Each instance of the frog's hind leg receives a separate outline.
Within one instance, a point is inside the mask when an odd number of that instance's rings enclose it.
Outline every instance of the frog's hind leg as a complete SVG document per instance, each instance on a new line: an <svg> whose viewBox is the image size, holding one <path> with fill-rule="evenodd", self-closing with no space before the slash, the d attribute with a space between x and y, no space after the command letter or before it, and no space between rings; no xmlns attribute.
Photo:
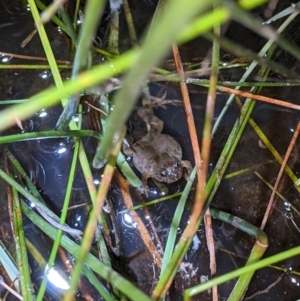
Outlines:
<svg viewBox="0 0 300 301"><path fill-rule="evenodd" d="M141 193L148 197L148 194L150 190L148 184L147 186L147 181L149 177L149 175L145 173L142 176L142 186L138 188L140 192ZM162 183L153 178L152 179L152 180L158 189L160 195L167 195L168 193L168 188Z"/></svg>
<svg viewBox="0 0 300 301"><path fill-rule="evenodd" d="M187 160L182 160L181 163L182 167L187 169L187 178L186 176L184 176L186 179L186 181L188 176L189 177L191 175L193 168L191 162Z"/></svg>
<svg viewBox="0 0 300 301"><path fill-rule="evenodd" d="M135 151L133 145L132 137L126 135L126 136L123 140L123 145L122 150L123 148L123 153L127 156L133 157L132 156L134 155Z"/></svg>
<svg viewBox="0 0 300 301"><path fill-rule="evenodd" d="M147 184L147 181L149 177L149 174L145 173L143 173L142 176L141 181L142 179L142 186L141 186L137 189L139 190L141 194L144 194L147 198L148 196L149 188Z"/></svg>
<svg viewBox="0 0 300 301"><path fill-rule="evenodd" d="M168 194L168 190L167 186L157 180L153 178L152 179L152 180L158 189L159 191L159 195L163 196Z"/></svg>

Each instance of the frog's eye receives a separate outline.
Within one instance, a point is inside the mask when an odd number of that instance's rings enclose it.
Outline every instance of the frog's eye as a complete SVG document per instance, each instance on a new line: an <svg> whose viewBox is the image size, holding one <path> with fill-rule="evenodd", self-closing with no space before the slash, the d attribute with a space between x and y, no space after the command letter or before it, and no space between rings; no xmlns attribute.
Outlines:
<svg viewBox="0 0 300 301"><path fill-rule="evenodd" d="M181 161L177 160L173 162L172 167L172 168L176 170L177 169L181 168Z"/></svg>
<svg viewBox="0 0 300 301"><path fill-rule="evenodd" d="M165 177L169 174L168 173L167 169L164 168L160 170L160 172L161 176Z"/></svg>

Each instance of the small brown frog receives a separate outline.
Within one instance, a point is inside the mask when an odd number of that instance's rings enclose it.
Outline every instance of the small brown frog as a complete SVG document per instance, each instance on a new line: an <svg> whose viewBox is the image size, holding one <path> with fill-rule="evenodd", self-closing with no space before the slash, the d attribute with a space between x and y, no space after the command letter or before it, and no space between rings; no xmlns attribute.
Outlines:
<svg viewBox="0 0 300 301"><path fill-rule="evenodd" d="M147 196L149 188L148 189L147 182L148 178L152 178L160 182L167 183L172 183L180 179L183 175L183 168L187 168L189 174L191 173L192 167L190 162L182 160L182 149L180 145L173 137L161 133L164 125L163 121L153 115L152 107L146 106L137 110L138 116L143 120L150 125L150 129L144 137L133 144L131 148L124 147L124 153L129 156L132 156L134 165L142 175L142 188L139 190Z"/></svg>

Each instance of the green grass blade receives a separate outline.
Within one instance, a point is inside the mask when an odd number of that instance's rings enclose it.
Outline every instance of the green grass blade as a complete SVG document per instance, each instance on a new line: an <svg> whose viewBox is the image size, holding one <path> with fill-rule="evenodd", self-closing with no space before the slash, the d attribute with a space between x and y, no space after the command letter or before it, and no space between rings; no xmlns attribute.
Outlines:
<svg viewBox="0 0 300 301"><path fill-rule="evenodd" d="M300 251L300 246L293 248L275 255L266 258L259 261L246 266L223 275L215 278L206 282L200 287L199 287L185 291L187 295L196 295L207 290L216 285L224 283L240 276L247 273L255 271L259 269L265 268L265 267L276 263L282 261L291 257L299 255Z"/></svg>
<svg viewBox="0 0 300 301"><path fill-rule="evenodd" d="M35 296L33 293L34 291L30 275L30 269L28 261L27 252L23 227L23 219L21 210L19 197L17 191L12 187L11 192L12 190L12 196L13 208L12 207L13 214L13 226L14 224L13 230L15 238L16 246L16 252L18 265L20 274L19 276L20 280L21 290L24 301L30 301L35 300Z"/></svg>
<svg viewBox="0 0 300 301"><path fill-rule="evenodd" d="M72 78L75 78L79 73L87 68L89 63L89 58L91 59L90 47L94 37L104 9L105 1L103 0L91 0L86 3L86 7L84 13L85 16L94 16L92 17L87 17L83 23L80 32L78 40L78 44L74 60L74 63L72 73ZM72 118L75 114L77 110L80 98L79 94L74 94L68 101L56 125L56 129L62 130L67 128Z"/></svg>
<svg viewBox="0 0 300 301"><path fill-rule="evenodd" d="M234 95L231 95L228 99L214 126L212 132L214 135L217 129L227 110L232 102L234 98ZM286 28L294 19L298 14L299 13L294 13L281 25L277 31L278 34L282 33ZM243 75L240 80L240 82L244 82L253 71L257 65L259 63L255 61L251 63L251 64ZM268 51L273 44L273 42L272 41L268 41L260 51L257 56L263 57ZM234 89L240 89L241 85L237 85Z"/></svg>
<svg viewBox="0 0 300 301"><path fill-rule="evenodd" d="M72 190L72 186L75 175L76 167L78 159L78 155L80 142L77 137L74 142L75 142L75 146L70 170L69 177L67 185L66 192L63 205L62 213L60 219L60 224L64 226L66 219ZM62 230L59 230L56 235L52 249L49 257L47 266L50 268L54 265L56 256L60 245L60 241L63 233ZM46 289L47 281L47 277L44 277L37 296L37 301L41 301L43 300Z"/></svg>
<svg viewBox="0 0 300 301"><path fill-rule="evenodd" d="M51 18L54 23L58 26L72 39L73 43L75 43L77 38L76 39L76 34L74 30L70 28L55 15L54 14ZM43 11L47 8L40 0L35 0L35 2L38 8Z"/></svg>
<svg viewBox="0 0 300 301"><path fill-rule="evenodd" d="M105 287L94 274L88 267L84 265L83 267L83 271L86 276L93 285L95 288L104 299L106 301L116 301L116 299L110 295L106 288Z"/></svg>
<svg viewBox="0 0 300 301"><path fill-rule="evenodd" d="M41 22L41 19L37 8L34 0L28 0L28 4L30 5L30 10L36 24L40 24L40 26L36 26L44 49L48 62L50 66L51 70L56 86L60 88L63 87L63 84L61 76L59 70L57 66L55 57L53 53L52 48L48 39L44 26ZM62 99L63 102L66 102L66 99Z"/></svg>
<svg viewBox="0 0 300 301"><path fill-rule="evenodd" d="M95 272L112 285L118 287L119 290L130 299L134 296L135 300L152 301L154 300L148 296L137 288L129 281L124 278L116 272L110 267L104 264L91 254L88 254L85 263L87 265ZM75 258L78 258L80 250L80 246L79 246L66 236L63 236L61 242L61 246L71 253ZM21 206L22 210L27 217L35 224L40 228L43 227L44 222L42 218L33 211L28 208L25 203L22 202ZM50 238L54 239L57 231L52 225L47 225L49 226L43 228L43 230Z"/></svg>
<svg viewBox="0 0 300 301"><path fill-rule="evenodd" d="M33 140L61 138L72 137L91 137L100 140L101 136L100 134L94 131L90 130L75 130L73 131L48 131L34 132L17 134L5 136L1 136L0 139L0 144L4 144L16 142Z"/></svg>
<svg viewBox="0 0 300 301"><path fill-rule="evenodd" d="M15 280L19 277L19 272L13 259L6 248L5 247L1 240L0 243L0 262L7 274L11 281L12 283L13 281L16 288L17 288L18 292L20 292L20 285L19 280Z"/></svg>
<svg viewBox="0 0 300 301"><path fill-rule="evenodd" d="M41 92L30 98L27 102L10 107L0 112L0 118L1 122L0 127L0 131L6 129L16 123L15 118L18 117L21 121L31 116L43 108L57 104L61 98L65 98L79 92L92 86L98 84L111 77L115 76L131 65L136 58L139 51L137 50L133 50L128 52L115 60L112 67L112 62L107 62L100 66L95 67L94 69L81 74L73 80L69 80L65 82L63 87L59 88L49 88Z"/></svg>
<svg viewBox="0 0 300 301"><path fill-rule="evenodd" d="M177 38L180 31L184 28L200 13L211 6L213 1L194 1L190 0L186 1L169 0L166 5L163 12L157 16L156 20L154 20L141 49L140 55L139 55L124 79L123 86L117 93L114 102L114 110L108 117L103 139L95 156L93 162L94 168L100 168L105 162L111 152L113 141L119 134L130 114L141 91L146 81L147 77L153 66L157 65L161 59L165 56L171 45ZM174 23L174 16L179 15L181 16ZM155 45L160 45L159 49Z"/></svg>
<svg viewBox="0 0 300 301"><path fill-rule="evenodd" d="M192 172L189 178L182 194L178 203L171 225L166 245L162 264L160 281L163 281L162 277L164 277L163 273L170 260L171 257L174 249L175 241L179 226L180 221L185 207L186 200L194 182L195 177L197 173L197 168L195 167Z"/></svg>

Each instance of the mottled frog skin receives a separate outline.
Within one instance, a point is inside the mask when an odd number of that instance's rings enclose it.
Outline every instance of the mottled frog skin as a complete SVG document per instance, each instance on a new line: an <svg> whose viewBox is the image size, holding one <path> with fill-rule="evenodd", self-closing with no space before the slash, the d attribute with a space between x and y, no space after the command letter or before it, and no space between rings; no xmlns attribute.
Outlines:
<svg viewBox="0 0 300 301"><path fill-rule="evenodd" d="M151 131L132 146L135 152L133 156L133 161L134 165L142 175L142 177L150 177L165 183L172 183L180 179L182 176L183 169L181 164L182 152L181 146L179 144L173 137L163 134L156 134Z"/></svg>
<svg viewBox="0 0 300 301"><path fill-rule="evenodd" d="M187 168L189 174L192 169L191 162L182 160L182 149L180 145L173 137L161 133L164 125L163 121L153 115L152 109L146 106L142 108L138 109L138 116L150 125L150 129L144 137L133 144L131 149L124 149L125 154L133 157L133 164L142 175L142 182L143 186L141 191L147 195L148 188L147 183L148 178L152 178L160 182L167 183L172 183L180 179L183 174L183 167Z"/></svg>

